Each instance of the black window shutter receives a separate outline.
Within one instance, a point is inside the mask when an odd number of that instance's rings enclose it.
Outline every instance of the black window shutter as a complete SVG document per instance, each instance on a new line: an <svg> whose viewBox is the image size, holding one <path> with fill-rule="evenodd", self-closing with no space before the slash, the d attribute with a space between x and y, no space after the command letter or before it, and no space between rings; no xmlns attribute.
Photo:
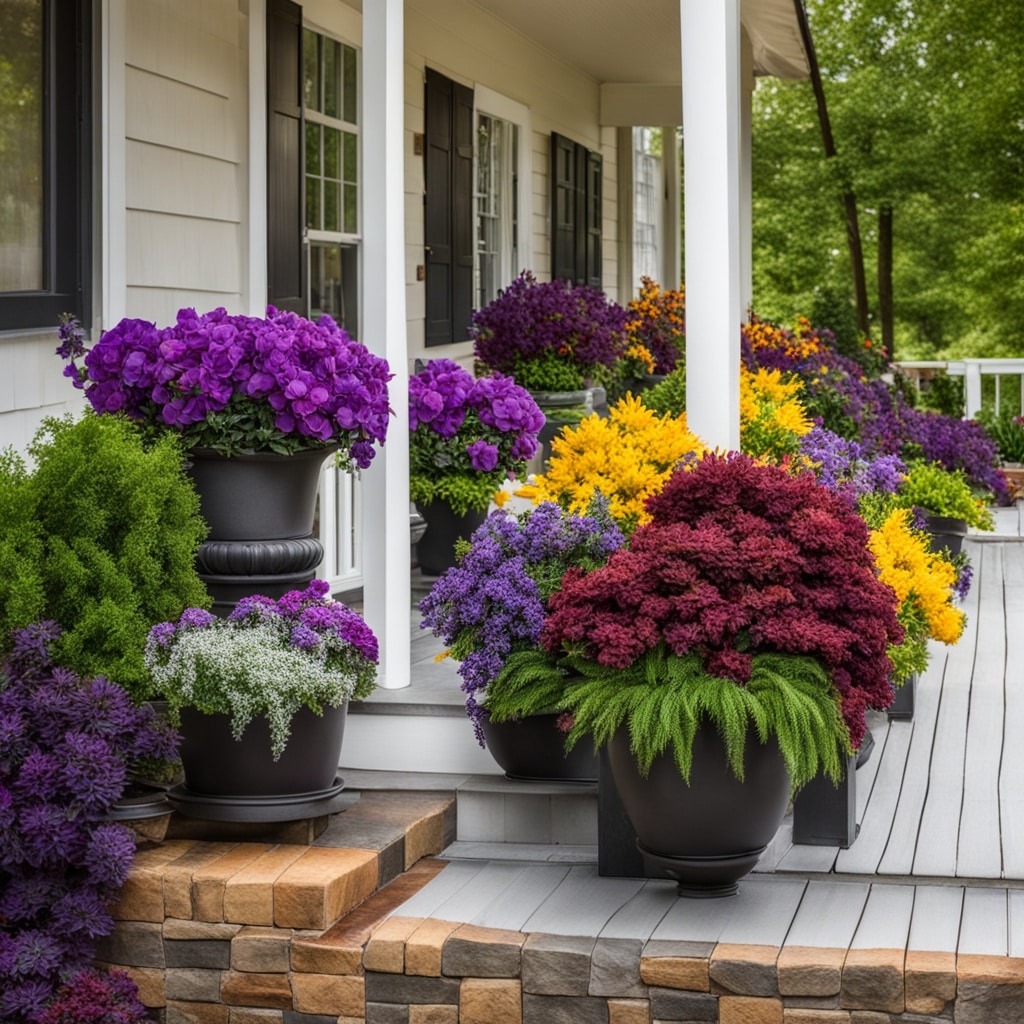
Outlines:
<svg viewBox="0 0 1024 1024"><path fill-rule="evenodd" d="M306 263L303 243L305 230L303 164L302 14L300 6L290 0L269 0L267 11L267 69L268 125L267 154L268 224L268 302L278 308L306 313Z"/></svg>
<svg viewBox="0 0 1024 1024"><path fill-rule="evenodd" d="M424 239L426 250L426 346L434 346L467 340L472 306L473 284L473 92L429 67L426 71L425 100L425 184Z"/></svg>
<svg viewBox="0 0 1024 1024"><path fill-rule="evenodd" d="M551 166L552 278L601 287L601 250L602 156L557 133L551 133Z"/></svg>

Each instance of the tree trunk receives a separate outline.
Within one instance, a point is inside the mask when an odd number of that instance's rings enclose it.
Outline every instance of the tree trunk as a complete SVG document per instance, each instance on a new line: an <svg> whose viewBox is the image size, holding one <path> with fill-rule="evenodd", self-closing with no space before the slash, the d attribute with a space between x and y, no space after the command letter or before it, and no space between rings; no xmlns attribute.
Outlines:
<svg viewBox="0 0 1024 1024"><path fill-rule="evenodd" d="M869 333L869 312L863 254L860 236L856 200L852 188L844 185L843 202L846 219L848 244L850 253L854 283L858 328L865 338ZM802 0L793 0L808 61L826 158L834 158L837 154L827 109L819 68L806 14Z"/></svg>
<svg viewBox="0 0 1024 1024"><path fill-rule="evenodd" d="M892 277L893 265L893 211L891 206L883 205L879 212L878 286L879 310L882 334L881 341L888 356L892 359L894 340L893 285Z"/></svg>

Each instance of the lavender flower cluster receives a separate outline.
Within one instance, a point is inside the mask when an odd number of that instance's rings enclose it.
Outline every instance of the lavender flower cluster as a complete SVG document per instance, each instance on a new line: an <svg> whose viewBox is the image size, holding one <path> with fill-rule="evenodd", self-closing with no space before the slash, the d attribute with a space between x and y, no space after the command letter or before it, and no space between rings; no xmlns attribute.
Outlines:
<svg viewBox="0 0 1024 1024"><path fill-rule="evenodd" d="M325 315L316 322L268 306L266 318L229 315L223 307L200 315L193 309L180 309L174 325L158 329L152 322L124 318L85 353L82 368L74 362L83 348L67 323L62 324L59 354L70 362L63 372L84 392L93 408L100 413L120 412L151 425L164 425L180 431L191 445L201 445L233 454L238 448L290 452L305 447L338 445L349 450L353 461L365 469L374 456L374 443L384 444L389 416L387 384L391 377L386 361L373 355Z"/></svg>
<svg viewBox="0 0 1024 1024"><path fill-rule="evenodd" d="M552 352L585 374L597 366L612 367L624 351L629 314L598 289L561 280L539 283L530 271L524 271L487 306L474 312L471 325L475 356L487 367L505 373L514 373L520 363Z"/></svg>
<svg viewBox="0 0 1024 1024"><path fill-rule="evenodd" d="M801 438L801 453L814 464L814 470L820 484L845 496L853 503L861 496L873 492L896 493L907 467L897 455L888 454L868 457L858 442L845 439L819 425Z"/></svg>
<svg viewBox="0 0 1024 1024"><path fill-rule="evenodd" d="M501 510L494 512L472 536L470 547L459 564L445 571L419 605L423 615L422 626L443 637L461 663L459 669L466 698L466 709L482 747L484 742L481 724L486 712L482 706L488 685L497 677L511 652L537 646L544 622L549 598L557 591L567 568L593 569L604 563L612 552L624 544L624 538L607 513L607 508L595 505L588 516L566 514L554 503L546 502L517 516Z"/></svg>
<svg viewBox="0 0 1024 1024"><path fill-rule="evenodd" d="M135 707L124 690L103 678L84 679L52 662L51 647L61 630L47 621L14 632L12 648L1 670L6 683L0 690L0 1019L13 1024L36 1019L67 977L91 963L97 940L113 931L109 904L127 877L134 855L134 838L126 827L106 820L109 809L123 793L128 765L143 756L168 760L176 756L177 738L148 706Z"/></svg>
<svg viewBox="0 0 1024 1024"><path fill-rule="evenodd" d="M277 600L261 595L242 598L227 618L219 618L199 608L186 609L176 623L164 622L151 628L143 657L157 690L167 699L173 714L186 705L207 714L230 714L236 740L251 720L262 715L269 720L273 757L279 757L287 742L292 716L303 705L318 711L367 696L373 689L379 652L376 636L357 612L328 597L329 586L325 580L312 580L305 591L290 591Z"/></svg>
<svg viewBox="0 0 1024 1024"><path fill-rule="evenodd" d="M511 477L537 452L537 437L545 418L533 398L510 377L499 373L477 379L450 359L436 359L428 362L424 368L410 379L409 400L413 471L431 474L471 470L486 473L497 471Z"/></svg>

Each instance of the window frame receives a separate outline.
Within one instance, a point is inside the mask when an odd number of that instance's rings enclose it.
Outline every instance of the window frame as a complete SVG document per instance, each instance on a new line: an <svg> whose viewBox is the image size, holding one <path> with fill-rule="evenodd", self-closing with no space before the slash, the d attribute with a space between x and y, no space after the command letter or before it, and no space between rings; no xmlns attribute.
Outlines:
<svg viewBox="0 0 1024 1024"><path fill-rule="evenodd" d="M55 327L62 312L73 313L84 325L91 321L91 294L90 251L92 232L92 0L67 3L60 0L42 0L44 61L43 156L43 287L37 290L0 293L0 333Z"/></svg>

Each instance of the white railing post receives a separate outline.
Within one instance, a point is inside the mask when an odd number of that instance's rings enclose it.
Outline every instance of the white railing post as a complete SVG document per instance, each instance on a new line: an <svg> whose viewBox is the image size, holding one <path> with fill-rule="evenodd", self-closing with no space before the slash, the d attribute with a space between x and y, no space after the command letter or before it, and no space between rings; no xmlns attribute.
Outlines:
<svg viewBox="0 0 1024 1024"><path fill-rule="evenodd" d="M981 410L982 406L981 365L979 360L973 359L963 360L965 369L964 375L965 383L965 418L975 418Z"/></svg>

